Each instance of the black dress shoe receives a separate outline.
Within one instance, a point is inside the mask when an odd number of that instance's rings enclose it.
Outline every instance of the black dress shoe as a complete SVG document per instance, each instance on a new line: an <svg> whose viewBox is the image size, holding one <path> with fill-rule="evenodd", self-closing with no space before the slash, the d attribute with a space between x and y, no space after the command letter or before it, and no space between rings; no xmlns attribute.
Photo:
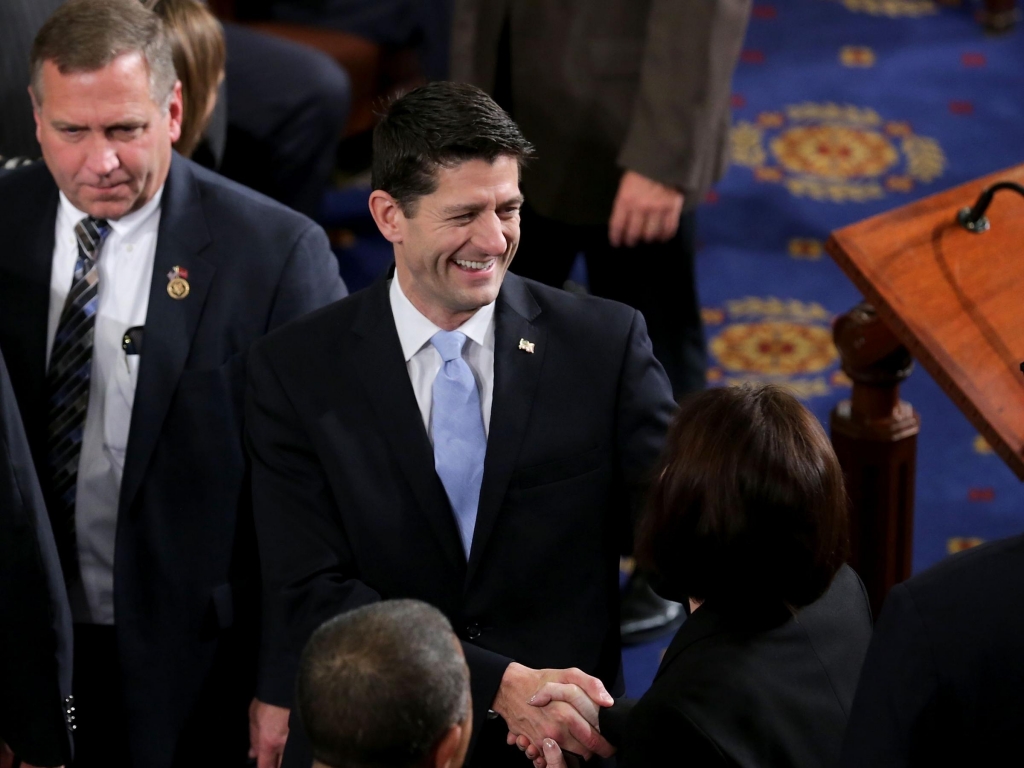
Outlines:
<svg viewBox="0 0 1024 768"><path fill-rule="evenodd" d="M623 645L632 645L650 641L675 632L685 620L686 615L681 604L662 598L654 592L645 575L638 571L634 571L626 585L621 597L620 608L620 628Z"/></svg>

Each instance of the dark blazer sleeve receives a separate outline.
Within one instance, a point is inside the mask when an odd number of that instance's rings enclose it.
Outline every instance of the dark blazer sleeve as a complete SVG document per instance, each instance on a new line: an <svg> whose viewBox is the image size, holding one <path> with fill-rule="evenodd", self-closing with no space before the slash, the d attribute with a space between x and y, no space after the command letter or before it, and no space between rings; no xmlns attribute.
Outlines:
<svg viewBox="0 0 1024 768"><path fill-rule="evenodd" d="M72 653L71 617L58 556L42 495L5 364L0 355L0 691L0 740L7 742L18 758L38 766L54 766L71 762L71 740L64 709L65 697L70 696Z"/></svg>
<svg viewBox="0 0 1024 768"><path fill-rule="evenodd" d="M613 706L599 708L599 729L601 734L610 744L618 749L625 742L626 724L629 716L636 704L636 700L624 697L615 700Z"/></svg>
<svg viewBox="0 0 1024 768"><path fill-rule="evenodd" d="M357 580L353 552L337 514L327 479L290 401L258 343L250 353L246 409L246 441L251 461L255 520L263 578L263 630L257 698L281 707L291 707L299 654L305 640L321 622L338 613L381 599L378 593Z"/></svg>
<svg viewBox="0 0 1024 768"><path fill-rule="evenodd" d="M752 0L652 0L639 85L626 139L619 156L620 166L691 194L708 184L706 169L721 149L717 144L722 133L723 122L729 119L729 100L732 76L741 50Z"/></svg>
<svg viewBox="0 0 1024 768"><path fill-rule="evenodd" d="M271 313L268 330L272 329L346 296L348 292L339 272L337 259L332 251L326 234L320 226L311 223L297 240L291 252L278 282L277 292Z"/></svg>
<svg viewBox="0 0 1024 768"><path fill-rule="evenodd" d="M890 591L874 631L862 671L846 732L840 765L844 768L866 767L879 768L943 763L941 753L926 754L928 750L940 750L949 734L943 733L939 722L939 680L927 629L907 587L901 584Z"/></svg>
<svg viewBox="0 0 1024 768"><path fill-rule="evenodd" d="M652 471L663 448L668 426L676 408L670 383L663 367L655 357L642 314L635 310L620 374L616 426L616 442L620 473L623 478L630 497L630 508L634 514L629 526L630 531L641 513Z"/></svg>

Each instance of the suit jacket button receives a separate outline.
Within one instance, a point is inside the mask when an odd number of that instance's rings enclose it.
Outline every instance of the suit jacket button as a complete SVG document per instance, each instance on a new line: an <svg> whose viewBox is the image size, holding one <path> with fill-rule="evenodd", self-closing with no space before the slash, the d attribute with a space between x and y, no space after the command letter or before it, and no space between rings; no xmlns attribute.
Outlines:
<svg viewBox="0 0 1024 768"><path fill-rule="evenodd" d="M482 632L478 624L473 623L466 626L466 635L469 640L474 641L478 639L481 636Z"/></svg>

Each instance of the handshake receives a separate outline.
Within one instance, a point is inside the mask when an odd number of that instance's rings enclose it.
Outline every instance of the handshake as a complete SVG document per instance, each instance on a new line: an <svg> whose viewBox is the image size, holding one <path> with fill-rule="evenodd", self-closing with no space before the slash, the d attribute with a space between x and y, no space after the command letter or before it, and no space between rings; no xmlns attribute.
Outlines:
<svg viewBox="0 0 1024 768"><path fill-rule="evenodd" d="M534 670L513 662L507 668L492 706L504 719L509 730L508 743L517 745L534 763L535 768L560 768L575 764L575 758L562 756L562 749L587 759L596 754L607 758L617 750L600 734L598 722L599 708L613 705L613 700L601 681L576 669L560 669Z"/></svg>

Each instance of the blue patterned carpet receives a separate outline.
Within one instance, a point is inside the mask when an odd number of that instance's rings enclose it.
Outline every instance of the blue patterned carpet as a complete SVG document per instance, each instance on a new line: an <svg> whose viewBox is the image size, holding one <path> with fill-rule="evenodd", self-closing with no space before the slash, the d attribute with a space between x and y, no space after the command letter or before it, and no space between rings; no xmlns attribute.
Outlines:
<svg viewBox="0 0 1024 768"><path fill-rule="evenodd" d="M973 19L975 5L939 6L929 0L779 0L755 5L743 56L734 80L733 166L700 213L698 275L710 350L709 382L719 385L753 380L787 382L826 424L833 404L850 393L831 342L830 320L859 301L859 295L823 251L823 243L832 230L999 169L1024 162L1024 33L1019 29L1001 37L987 37ZM917 369L902 390L921 415L914 548L914 570L926 568L954 550L1024 531L1024 489L924 371ZM362 287L390 263L390 252L365 216L365 189L334 195L324 213L334 226L345 276L353 288ZM629 692L636 696L648 687L667 641L626 649L624 656Z"/></svg>

